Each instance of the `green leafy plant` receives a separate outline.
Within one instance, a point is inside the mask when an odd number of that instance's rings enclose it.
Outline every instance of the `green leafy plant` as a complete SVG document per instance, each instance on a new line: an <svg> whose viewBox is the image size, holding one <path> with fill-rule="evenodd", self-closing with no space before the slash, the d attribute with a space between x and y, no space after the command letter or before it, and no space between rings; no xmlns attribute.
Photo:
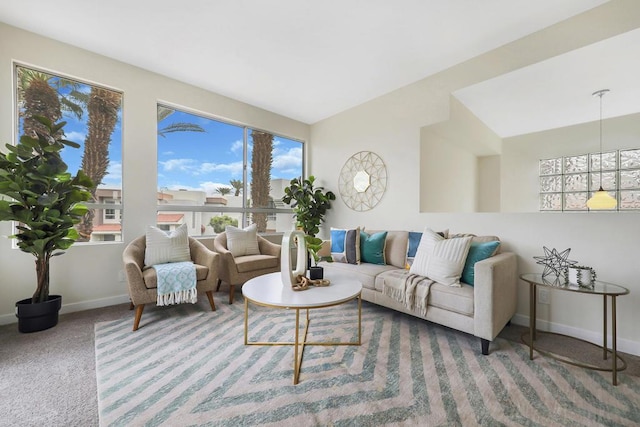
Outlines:
<svg viewBox="0 0 640 427"><path fill-rule="evenodd" d="M213 228L215 233L222 233L225 229L227 225L238 227L238 220L227 215L222 215L220 216L216 216L211 218L209 224Z"/></svg>
<svg viewBox="0 0 640 427"><path fill-rule="evenodd" d="M318 262L323 261L327 261L331 262L332 258L329 256L320 256L319 253L322 247L323 240L317 237L312 236L308 235L305 235L305 241L307 249L314 261L314 265L317 266Z"/></svg>
<svg viewBox="0 0 640 427"><path fill-rule="evenodd" d="M78 232L74 227L89 210L82 202L90 200L93 182L80 170L74 178L67 171L67 165L62 159L60 153L65 146L80 148L79 144L64 139L63 128L66 122L54 123L43 116L33 116L43 127L36 132L37 138L23 135L17 145L6 144L7 153L0 153L0 194L7 196L12 200L0 200L0 221L16 221L18 233L10 237L17 239L17 246L24 252L32 254L36 259L37 288L31 299L33 303L48 301L49 295L49 269L51 256L60 255L74 243L78 237Z"/></svg>
<svg viewBox="0 0 640 427"><path fill-rule="evenodd" d="M302 180L301 177L292 179L289 186L284 189L285 194L282 198L283 202L290 205L293 209L296 220L296 226L310 236L315 237L319 231L319 227L327 212L331 207L331 201L336 199L335 193L328 191L325 192L323 187L314 187L315 177L310 175L307 179Z"/></svg>

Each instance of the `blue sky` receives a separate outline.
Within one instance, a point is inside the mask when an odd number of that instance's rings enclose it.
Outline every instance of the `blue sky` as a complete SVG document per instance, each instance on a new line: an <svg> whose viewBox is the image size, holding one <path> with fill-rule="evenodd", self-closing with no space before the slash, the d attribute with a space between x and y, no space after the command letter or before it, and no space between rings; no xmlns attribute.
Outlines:
<svg viewBox="0 0 640 427"><path fill-rule="evenodd" d="M157 188L198 190L203 190L209 195L214 195L219 187L231 187L229 183L232 179L242 180L243 156L243 127L237 126L180 111L176 111L158 124L159 129L174 123L180 122L197 124L203 128L206 132L182 132L168 133L163 137L158 136ZM302 175L302 143L276 135L274 139L273 158L271 175L273 179L281 178L289 180ZM68 112L63 112L63 120L68 123L64 128L66 139L76 142L82 146L78 150L67 146L62 153L63 159L68 163L70 173L75 174L80 167L87 130L87 112L80 119ZM109 166L100 188L122 188L122 145L128 142L122 140L122 118L120 109L118 120L109 145ZM250 169L251 149L251 129L248 129L249 145L248 164ZM81 84L80 91L87 93L91 90L89 85ZM22 135L22 119L18 133ZM249 181L252 176L249 169Z"/></svg>
<svg viewBox="0 0 640 427"><path fill-rule="evenodd" d="M210 195L215 194L215 190L222 186L230 187L229 182L232 179L242 180L243 150L243 127L221 122L179 111L177 111L158 124L160 129L172 123L192 123L201 126L206 132L182 132L170 133L158 138L158 188L198 190L204 190ZM300 176L302 171L302 146L300 142L276 136L274 142L272 171L271 175L273 179L279 178L290 179ZM249 129L249 160L251 157L251 129Z"/></svg>

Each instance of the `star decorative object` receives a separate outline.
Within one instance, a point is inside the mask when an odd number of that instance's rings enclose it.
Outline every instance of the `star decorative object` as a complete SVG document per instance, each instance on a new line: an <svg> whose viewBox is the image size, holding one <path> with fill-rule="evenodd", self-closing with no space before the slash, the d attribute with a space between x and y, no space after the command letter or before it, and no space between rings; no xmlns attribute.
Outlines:
<svg viewBox="0 0 640 427"><path fill-rule="evenodd" d="M554 275L558 277L562 274L565 269L569 267L577 264L577 261L569 260L568 257L571 249L569 248L559 253L555 248L551 249L543 246L545 256L533 256L537 264L545 266L542 274L543 278L549 275Z"/></svg>

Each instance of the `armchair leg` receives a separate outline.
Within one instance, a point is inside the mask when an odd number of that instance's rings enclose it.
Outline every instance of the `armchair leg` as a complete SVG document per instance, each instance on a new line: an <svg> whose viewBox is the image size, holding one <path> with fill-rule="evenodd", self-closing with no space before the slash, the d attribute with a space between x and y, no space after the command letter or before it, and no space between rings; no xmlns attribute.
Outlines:
<svg viewBox="0 0 640 427"><path fill-rule="evenodd" d="M219 280L218 278L216 287L215 292L218 292L221 284L222 282L220 278Z"/></svg>
<svg viewBox="0 0 640 427"><path fill-rule="evenodd" d="M141 305L136 306L135 316L134 320L133 331L135 331L138 329L144 307L144 304L139 304Z"/></svg>
<svg viewBox="0 0 640 427"><path fill-rule="evenodd" d="M229 304L233 304L235 288L236 287L232 284L230 284L229 293Z"/></svg>
<svg viewBox="0 0 640 427"><path fill-rule="evenodd" d="M212 291L206 291L206 294L208 298L212 311L216 311L215 305L213 297Z"/></svg>
<svg viewBox="0 0 640 427"><path fill-rule="evenodd" d="M132 301L130 299L129 310L133 310L135 306L134 305Z"/></svg>

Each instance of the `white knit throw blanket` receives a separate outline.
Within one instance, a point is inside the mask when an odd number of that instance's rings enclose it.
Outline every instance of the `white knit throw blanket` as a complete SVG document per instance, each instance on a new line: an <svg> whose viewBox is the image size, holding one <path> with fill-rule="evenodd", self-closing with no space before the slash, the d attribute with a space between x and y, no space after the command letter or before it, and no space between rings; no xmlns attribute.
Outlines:
<svg viewBox="0 0 640 427"><path fill-rule="evenodd" d="M191 262L178 262L176 263L159 264L153 266L157 274L157 306L162 306L183 303L197 303L196 274L196 270L195 265Z"/></svg>
<svg viewBox="0 0 640 427"><path fill-rule="evenodd" d="M401 303L409 310L417 310L422 316L426 315L429 291L433 280L427 278L423 276L412 274L407 270L393 270L385 273L383 288L383 294Z"/></svg>

